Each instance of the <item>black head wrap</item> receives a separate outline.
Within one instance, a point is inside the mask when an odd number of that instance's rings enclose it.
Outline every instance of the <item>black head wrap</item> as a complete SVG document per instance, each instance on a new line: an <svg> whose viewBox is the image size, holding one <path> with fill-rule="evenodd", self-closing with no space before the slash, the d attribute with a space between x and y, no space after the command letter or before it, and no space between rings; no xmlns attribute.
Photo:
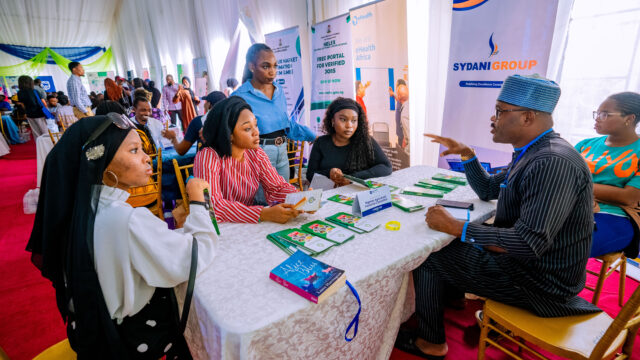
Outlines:
<svg viewBox="0 0 640 360"><path fill-rule="evenodd" d="M120 129L111 123L99 137L82 147L98 127L111 121L108 116L95 116L81 119L66 130L64 134L48 155L44 165L38 205L33 228L27 248L32 254L32 262L40 269L43 276L51 280L56 292L57 306L67 326L70 343L80 358L126 358L116 330L108 312L100 286L94 264L93 248L95 212L100 193L102 181L102 175L131 129ZM72 325L76 331L69 331Z"/></svg>
<svg viewBox="0 0 640 360"><path fill-rule="evenodd" d="M230 139L239 117L242 110L247 109L252 111L251 106L242 98L238 96L233 96L218 102L207 115L207 119L203 128L203 136L205 140L204 146L212 148L217 152L220 157L231 156L231 144Z"/></svg>

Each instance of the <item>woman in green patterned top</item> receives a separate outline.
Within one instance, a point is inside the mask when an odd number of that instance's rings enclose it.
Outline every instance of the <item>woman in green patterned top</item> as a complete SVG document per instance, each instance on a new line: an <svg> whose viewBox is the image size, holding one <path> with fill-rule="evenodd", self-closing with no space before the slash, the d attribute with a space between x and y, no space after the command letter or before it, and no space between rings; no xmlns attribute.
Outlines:
<svg viewBox="0 0 640 360"><path fill-rule="evenodd" d="M594 195L600 209L594 216L596 224L593 234L591 257L624 250L632 243L634 233L632 224L630 219L620 206L637 205L640 201L640 170L639 166L640 150L640 141L635 129L640 119L640 94L632 92L624 92L609 96L593 113L596 132L604 136L586 139L578 143L575 147L585 159L592 174Z"/></svg>

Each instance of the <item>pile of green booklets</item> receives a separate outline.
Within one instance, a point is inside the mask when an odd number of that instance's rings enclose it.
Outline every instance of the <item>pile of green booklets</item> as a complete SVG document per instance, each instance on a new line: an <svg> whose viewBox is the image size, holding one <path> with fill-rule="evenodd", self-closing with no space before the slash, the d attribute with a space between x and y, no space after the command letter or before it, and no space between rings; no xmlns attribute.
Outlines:
<svg viewBox="0 0 640 360"><path fill-rule="evenodd" d="M404 194L429 197L442 198L446 194L456 189L460 185L467 185L466 179L462 176L446 175L447 174L438 173L430 179L421 179L413 186L405 187L401 193Z"/></svg>
<svg viewBox="0 0 640 360"><path fill-rule="evenodd" d="M314 256L319 254L334 246L340 245L354 238L354 232L360 234L371 231L378 227L380 224L373 221L361 218L344 212L340 212L325 219L327 221L317 220L305 224L298 228L292 228L283 230L267 235L267 239L289 255L293 254L295 251L300 250L309 255Z"/></svg>

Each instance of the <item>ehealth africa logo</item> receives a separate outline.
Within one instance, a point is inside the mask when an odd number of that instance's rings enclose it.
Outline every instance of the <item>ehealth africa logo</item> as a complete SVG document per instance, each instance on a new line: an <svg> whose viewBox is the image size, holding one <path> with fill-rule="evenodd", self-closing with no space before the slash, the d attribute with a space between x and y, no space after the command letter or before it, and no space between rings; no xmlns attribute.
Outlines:
<svg viewBox="0 0 640 360"><path fill-rule="evenodd" d="M499 51L498 50L498 46L493 40L493 33L492 33L489 40L489 44L491 51L489 57L489 58L494 55L497 55Z"/></svg>

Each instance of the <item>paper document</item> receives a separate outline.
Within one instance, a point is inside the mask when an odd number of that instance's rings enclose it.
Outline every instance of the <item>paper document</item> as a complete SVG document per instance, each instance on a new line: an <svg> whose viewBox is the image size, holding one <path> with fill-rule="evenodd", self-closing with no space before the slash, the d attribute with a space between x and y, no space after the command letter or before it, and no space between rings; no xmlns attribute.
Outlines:
<svg viewBox="0 0 640 360"><path fill-rule="evenodd" d="M301 199L306 198L305 202L297 208L298 210L309 211L316 211L320 208L323 189L315 189L313 190L287 194L285 201L286 204L290 204L294 205L298 203Z"/></svg>

